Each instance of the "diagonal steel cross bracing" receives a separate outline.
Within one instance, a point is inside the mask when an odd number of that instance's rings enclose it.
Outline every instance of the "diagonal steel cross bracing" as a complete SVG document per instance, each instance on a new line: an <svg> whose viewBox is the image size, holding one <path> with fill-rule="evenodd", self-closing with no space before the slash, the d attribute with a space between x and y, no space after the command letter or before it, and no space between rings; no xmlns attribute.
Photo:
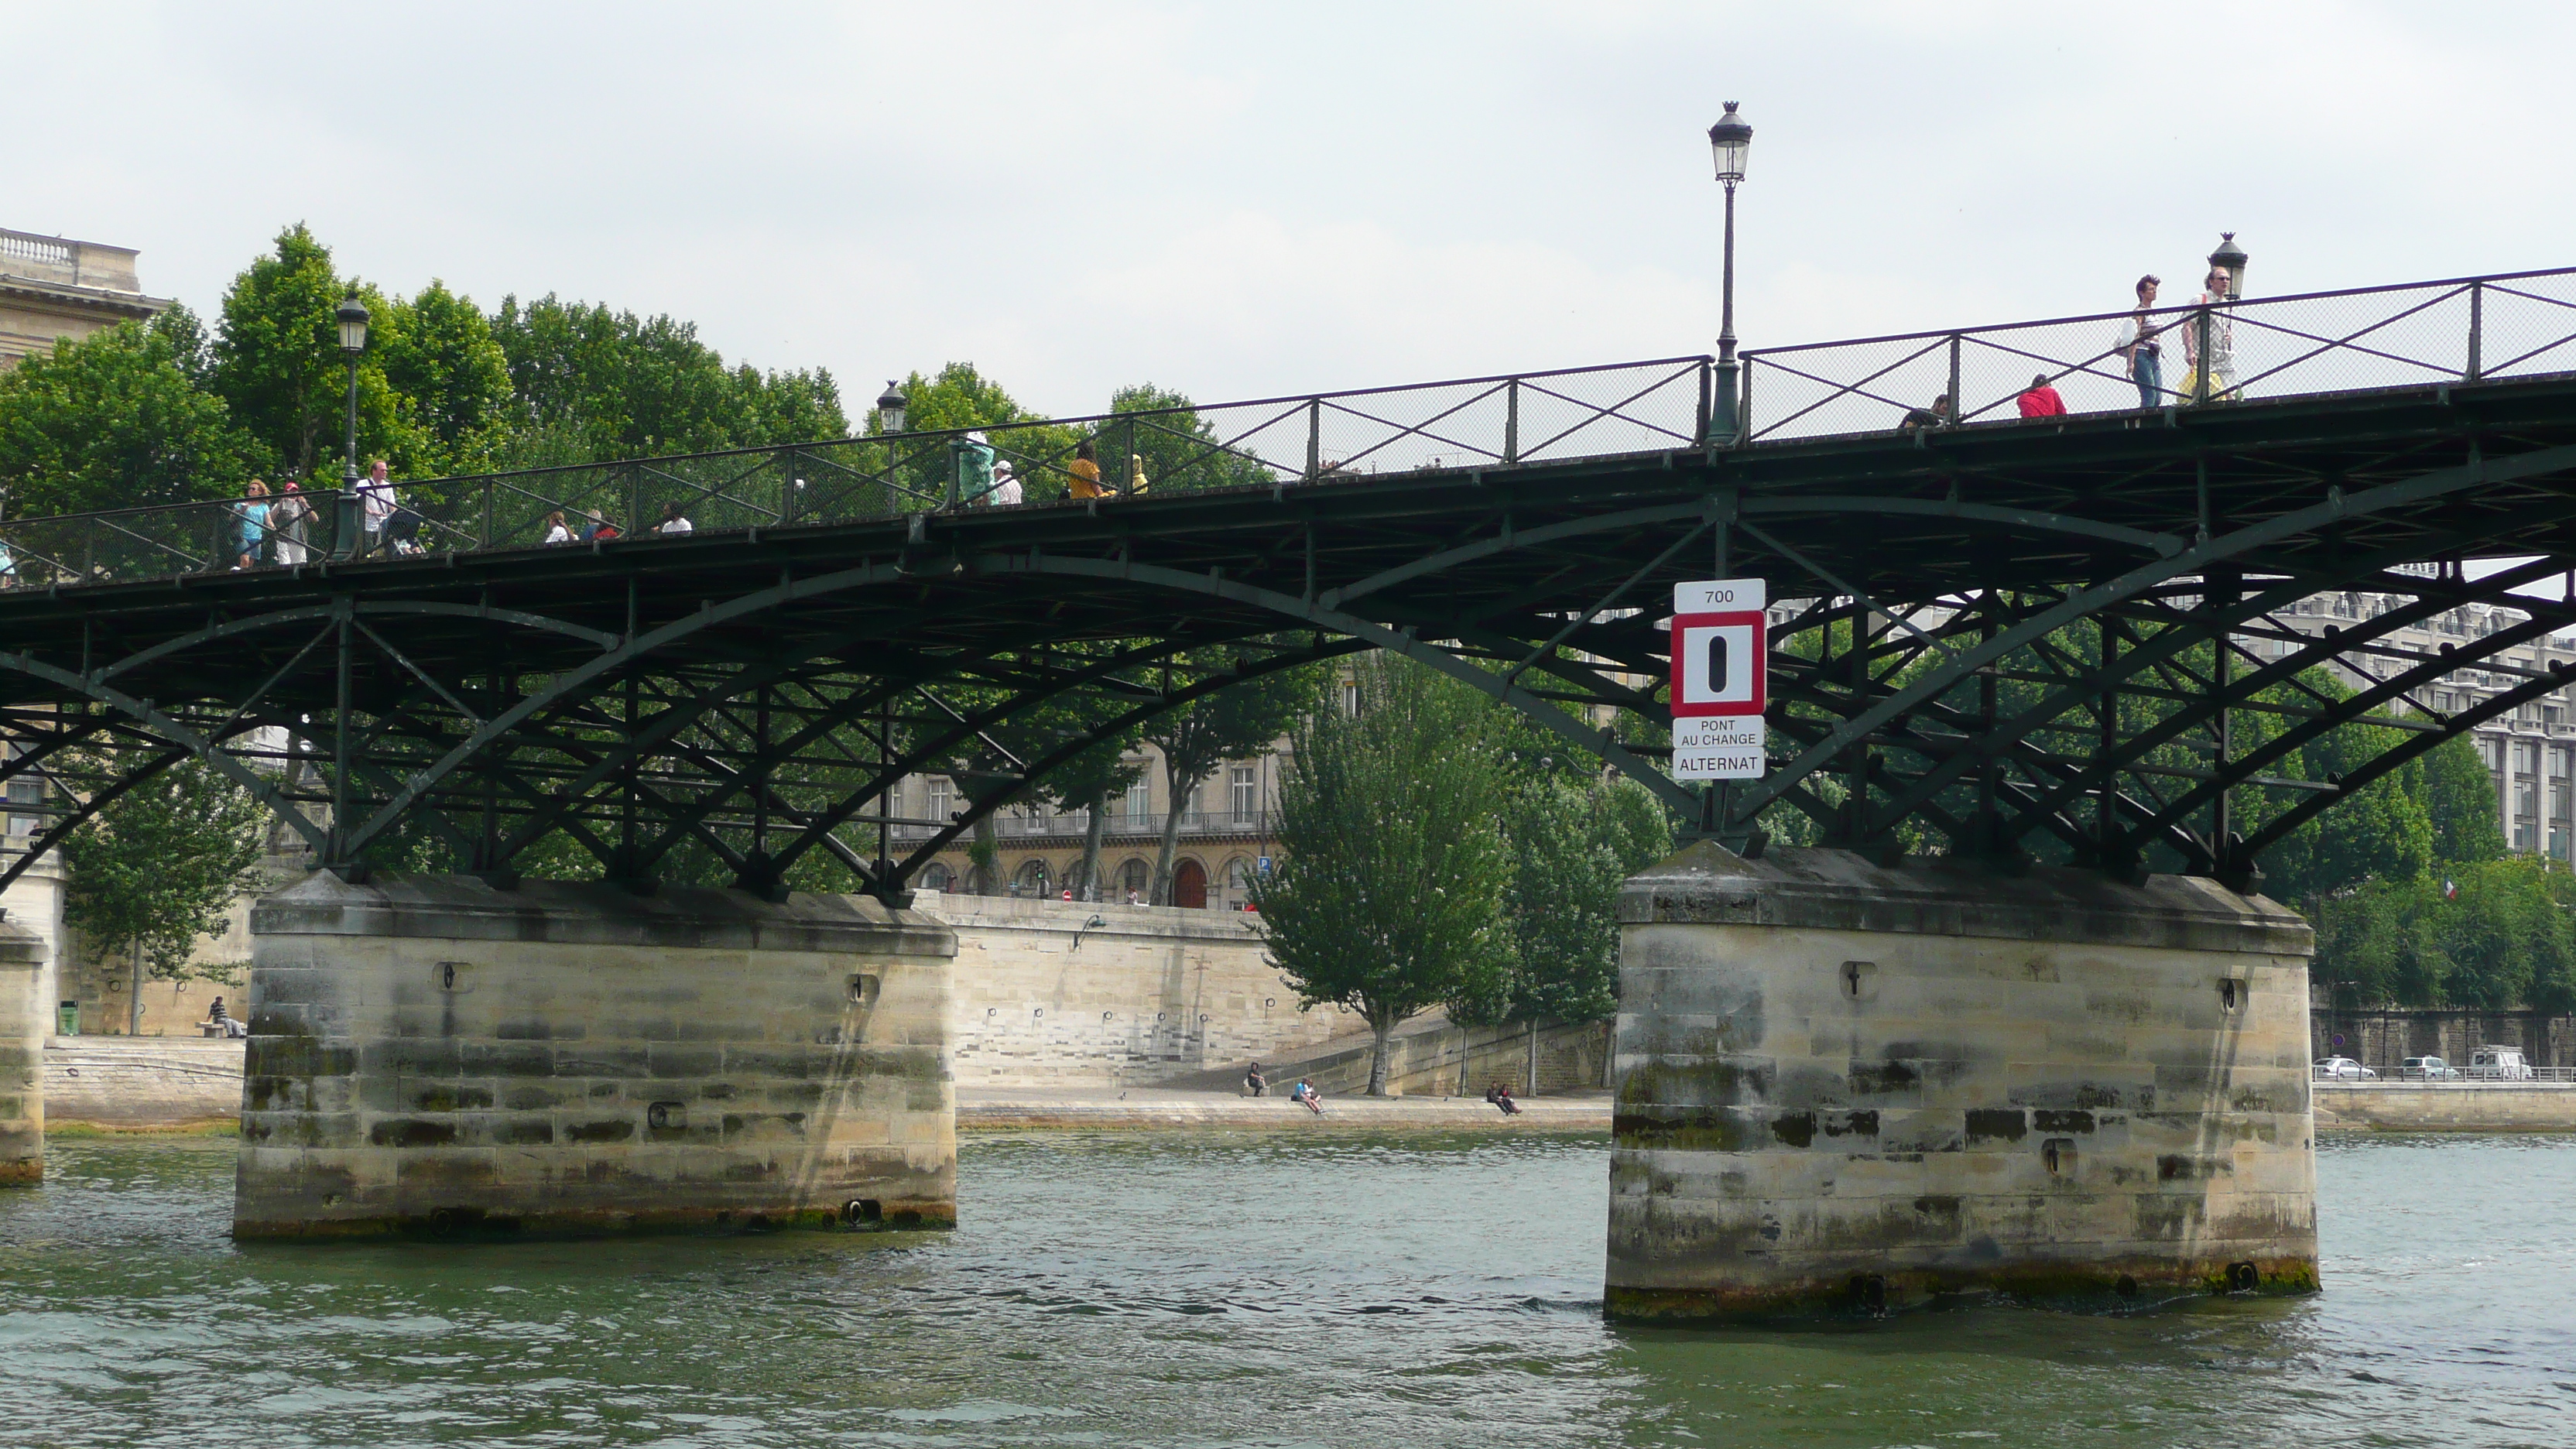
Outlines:
<svg viewBox="0 0 2576 1449"><path fill-rule="evenodd" d="M1268 400L1237 412L1114 418L996 443L1043 479L1081 433L1153 452L1154 493L1011 508L947 507L955 449L935 435L475 479L429 553L234 574L80 566L70 524L16 554L55 561L43 586L0 590L0 778L48 781L41 848L152 772L194 753L269 804L327 865L438 858L499 880L576 855L641 887L656 873L710 873L771 893L795 876L892 894L935 855L1098 741L1258 673L1389 648L1466 683L1647 784L1680 818L1749 849L1780 829L1860 846L2169 865L2248 878L2262 849L2424 750L2559 682L2537 670L2472 710L2434 711L2427 689L2464 665L2486 669L2576 619L2576 604L2520 597L2576 553L2576 378L2554 374L1702 448L1698 364L1684 358L1616 373L1472 379L1450 392ZM1776 611L1771 776L1714 794L1666 775L1663 614L1673 582L1708 576L1715 560L1770 580ZM697 532L554 550L511 546L520 506L647 508L666 498L699 512ZM2398 741L2336 782L2295 777L2303 748L2365 723ZM2295 600L2336 590L2402 597L2327 640L2281 622ZM2400 634L2479 602L2529 616L2429 655ZM947 819L904 817L886 802L904 776L949 771L970 782ZM213 538L124 513L97 526L174 561ZM2378 356L2382 332L2289 321L2278 336Z"/></svg>

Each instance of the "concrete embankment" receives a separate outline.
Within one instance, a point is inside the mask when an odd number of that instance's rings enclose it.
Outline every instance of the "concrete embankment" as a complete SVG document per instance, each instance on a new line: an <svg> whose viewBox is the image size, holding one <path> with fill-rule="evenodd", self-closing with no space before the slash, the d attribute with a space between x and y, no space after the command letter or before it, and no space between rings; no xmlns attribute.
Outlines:
<svg viewBox="0 0 2576 1449"><path fill-rule="evenodd" d="M1296 1131L1337 1130L1483 1130L1606 1133L1610 1127L1612 1099L1608 1092L1525 1099L1518 1115L1507 1115L1478 1098L1326 1096L1320 1116L1278 1094L1259 1098L1222 1093L1145 1089L1118 1091L1052 1091L960 1089L957 1124L960 1130L1031 1129L1206 1129Z"/></svg>
<svg viewBox="0 0 2576 1449"><path fill-rule="evenodd" d="M122 1128L182 1126L237 1119L241 1110L245 1047L243 1040L139 1037L56 1037L47 1041L41 1054L47 1119L54 1124L79 1123Z"/></svg>
<svg viewBox="0 0 2576 1449"><path fill-rule="evenodd" d="M2576 1083L2402 1082L2318 1082L2312 1090L2316 1124L2319 1130L2576 1132Z"/></svg>

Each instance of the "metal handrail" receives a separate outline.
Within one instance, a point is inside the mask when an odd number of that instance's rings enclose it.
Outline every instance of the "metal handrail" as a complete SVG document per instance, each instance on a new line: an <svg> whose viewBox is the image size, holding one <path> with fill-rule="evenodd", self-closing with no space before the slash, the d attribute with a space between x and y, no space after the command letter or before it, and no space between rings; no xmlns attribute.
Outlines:
<svg viewBox="0 0 2576 1449"><path fill-rule="evenodd" d="M576 529L596 514L631 539L651 532L660 506L675 502L702 534L850 521L985 506L994 485L962 478L959 444L978 431L1031 490L1069 492L1070 460L1082 438L1102 440L1104 490L1126 492L1126 453L1146 458L1160 487L1281 486L1432 467L1491 467L1700 445L1705 434L1710 356L1694 355L1234 402L1083 415L396 482L404 542L380 536L384 552L463 553L539 547L548 515L559 510ZM240 496L0 521L0 535L20 560L18 583L69 586L229 569L235 559ZM347 490L324 486L299 493L315 510L303 528L311 562L346 560L358 539L340 537ZM254 566L282 567L268 533L260 537ZM1524 410L1534 412L1536 445L1524 443Z"/></svg>
<svg viewBox="0 0 2576 1449"><path fill-rule="evenodd" d="M2158 377L2156 408L2240 401L2256 385L2288 380L2328 359L2351 372L2328 386L2294 386L2273 395L2304 396L2439 381L2472 382L2510 373L2523 376L2535 359L2566 350L2554 371L2576 368L2576 268L2554 268L2217 302L2089 313L1963 328L1926 330L1748 350L1744 362L1738 444L1885 430L1908 425L1881 417L1848 426L1851 403L1908 411L1925 405L1892 395L1900 384L1946 395L1951 408L1926 431L1970 425L2000 412L2031 388L2020 369L2030 365L2053 386L2074 379L2137 388L2120 346L2049 346L2037 339L2054 330L2103 328L2146 317L2154 330L2184 344L2172 384ZM2540 340L2496 361L2485 356L2500 305L2547 318ZM2462 300L2466 316L2438 331L2439 358L2412 349L2397 333ZM2013 374L1971 402L1967 369L1972 355L1988 371L1996 358L2012 359ZM2304 316L2389 298L2406 298L2406 305L2304 326ZM1756 420L1752 405L1785 385L1791 396L1769 421ZM2081 412L2148 410L2143 398L2133 396ZM2237 367L2247 354L2269 345L2280 350L2251 368ZM2540 283L2569 283L2553 296ZM2197 367L2204 355L2219 367ZM1768 380L1757 394L1756 374Z"/></svg>

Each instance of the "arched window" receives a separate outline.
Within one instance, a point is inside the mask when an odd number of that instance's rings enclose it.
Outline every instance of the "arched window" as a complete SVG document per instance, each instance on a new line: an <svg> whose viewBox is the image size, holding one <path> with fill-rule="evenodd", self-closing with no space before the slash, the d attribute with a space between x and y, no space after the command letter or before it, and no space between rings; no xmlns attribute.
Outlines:
<svg viewBox="0 0 2576 1449"><path fill-rule="evenodd" d="M1046 864L1042 859L1032 858L1021 866L1014 879L1014 894L1043 898L1048 893L1048 872Z"/></svg>
<svg viewBox="0 0 2576 1449"><path fill-rule="evenodd" d="M916 878L917 888L924 891L945 893L952 887L952 873L946 865L933 861L924 867Z"/></svg>
<svg viewBox="0 0 2576 1449"><path fill-rule="evenodd" d="M1140 858L1130 858L1121 865L1118 872L1119 892L1118 899L1120 903L1146 904L1150 899L1151 872L1148 863Z"/></svg>

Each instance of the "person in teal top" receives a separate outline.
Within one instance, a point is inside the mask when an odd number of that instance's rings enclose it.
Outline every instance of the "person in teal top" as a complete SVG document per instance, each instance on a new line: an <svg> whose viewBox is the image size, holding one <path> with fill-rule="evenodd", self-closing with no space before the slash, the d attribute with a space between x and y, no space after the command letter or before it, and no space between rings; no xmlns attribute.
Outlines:
<svg viewBox="0 0 2576 1449"><path fill-rule="evenodd" d="M983 431L969 431L963 438L953 443L957 474L957 501L970 506L981 506L990 502L989 495L993 486L996 453Z"/></svg>
<svg viewBox="0 0 2576 1449"><path fill-rule="evenodd" d="M256 567L267 533L268 491L263 481L254 479L246 486L244 498L233 505L236 558L232 566L236 570Z"/></svg>

